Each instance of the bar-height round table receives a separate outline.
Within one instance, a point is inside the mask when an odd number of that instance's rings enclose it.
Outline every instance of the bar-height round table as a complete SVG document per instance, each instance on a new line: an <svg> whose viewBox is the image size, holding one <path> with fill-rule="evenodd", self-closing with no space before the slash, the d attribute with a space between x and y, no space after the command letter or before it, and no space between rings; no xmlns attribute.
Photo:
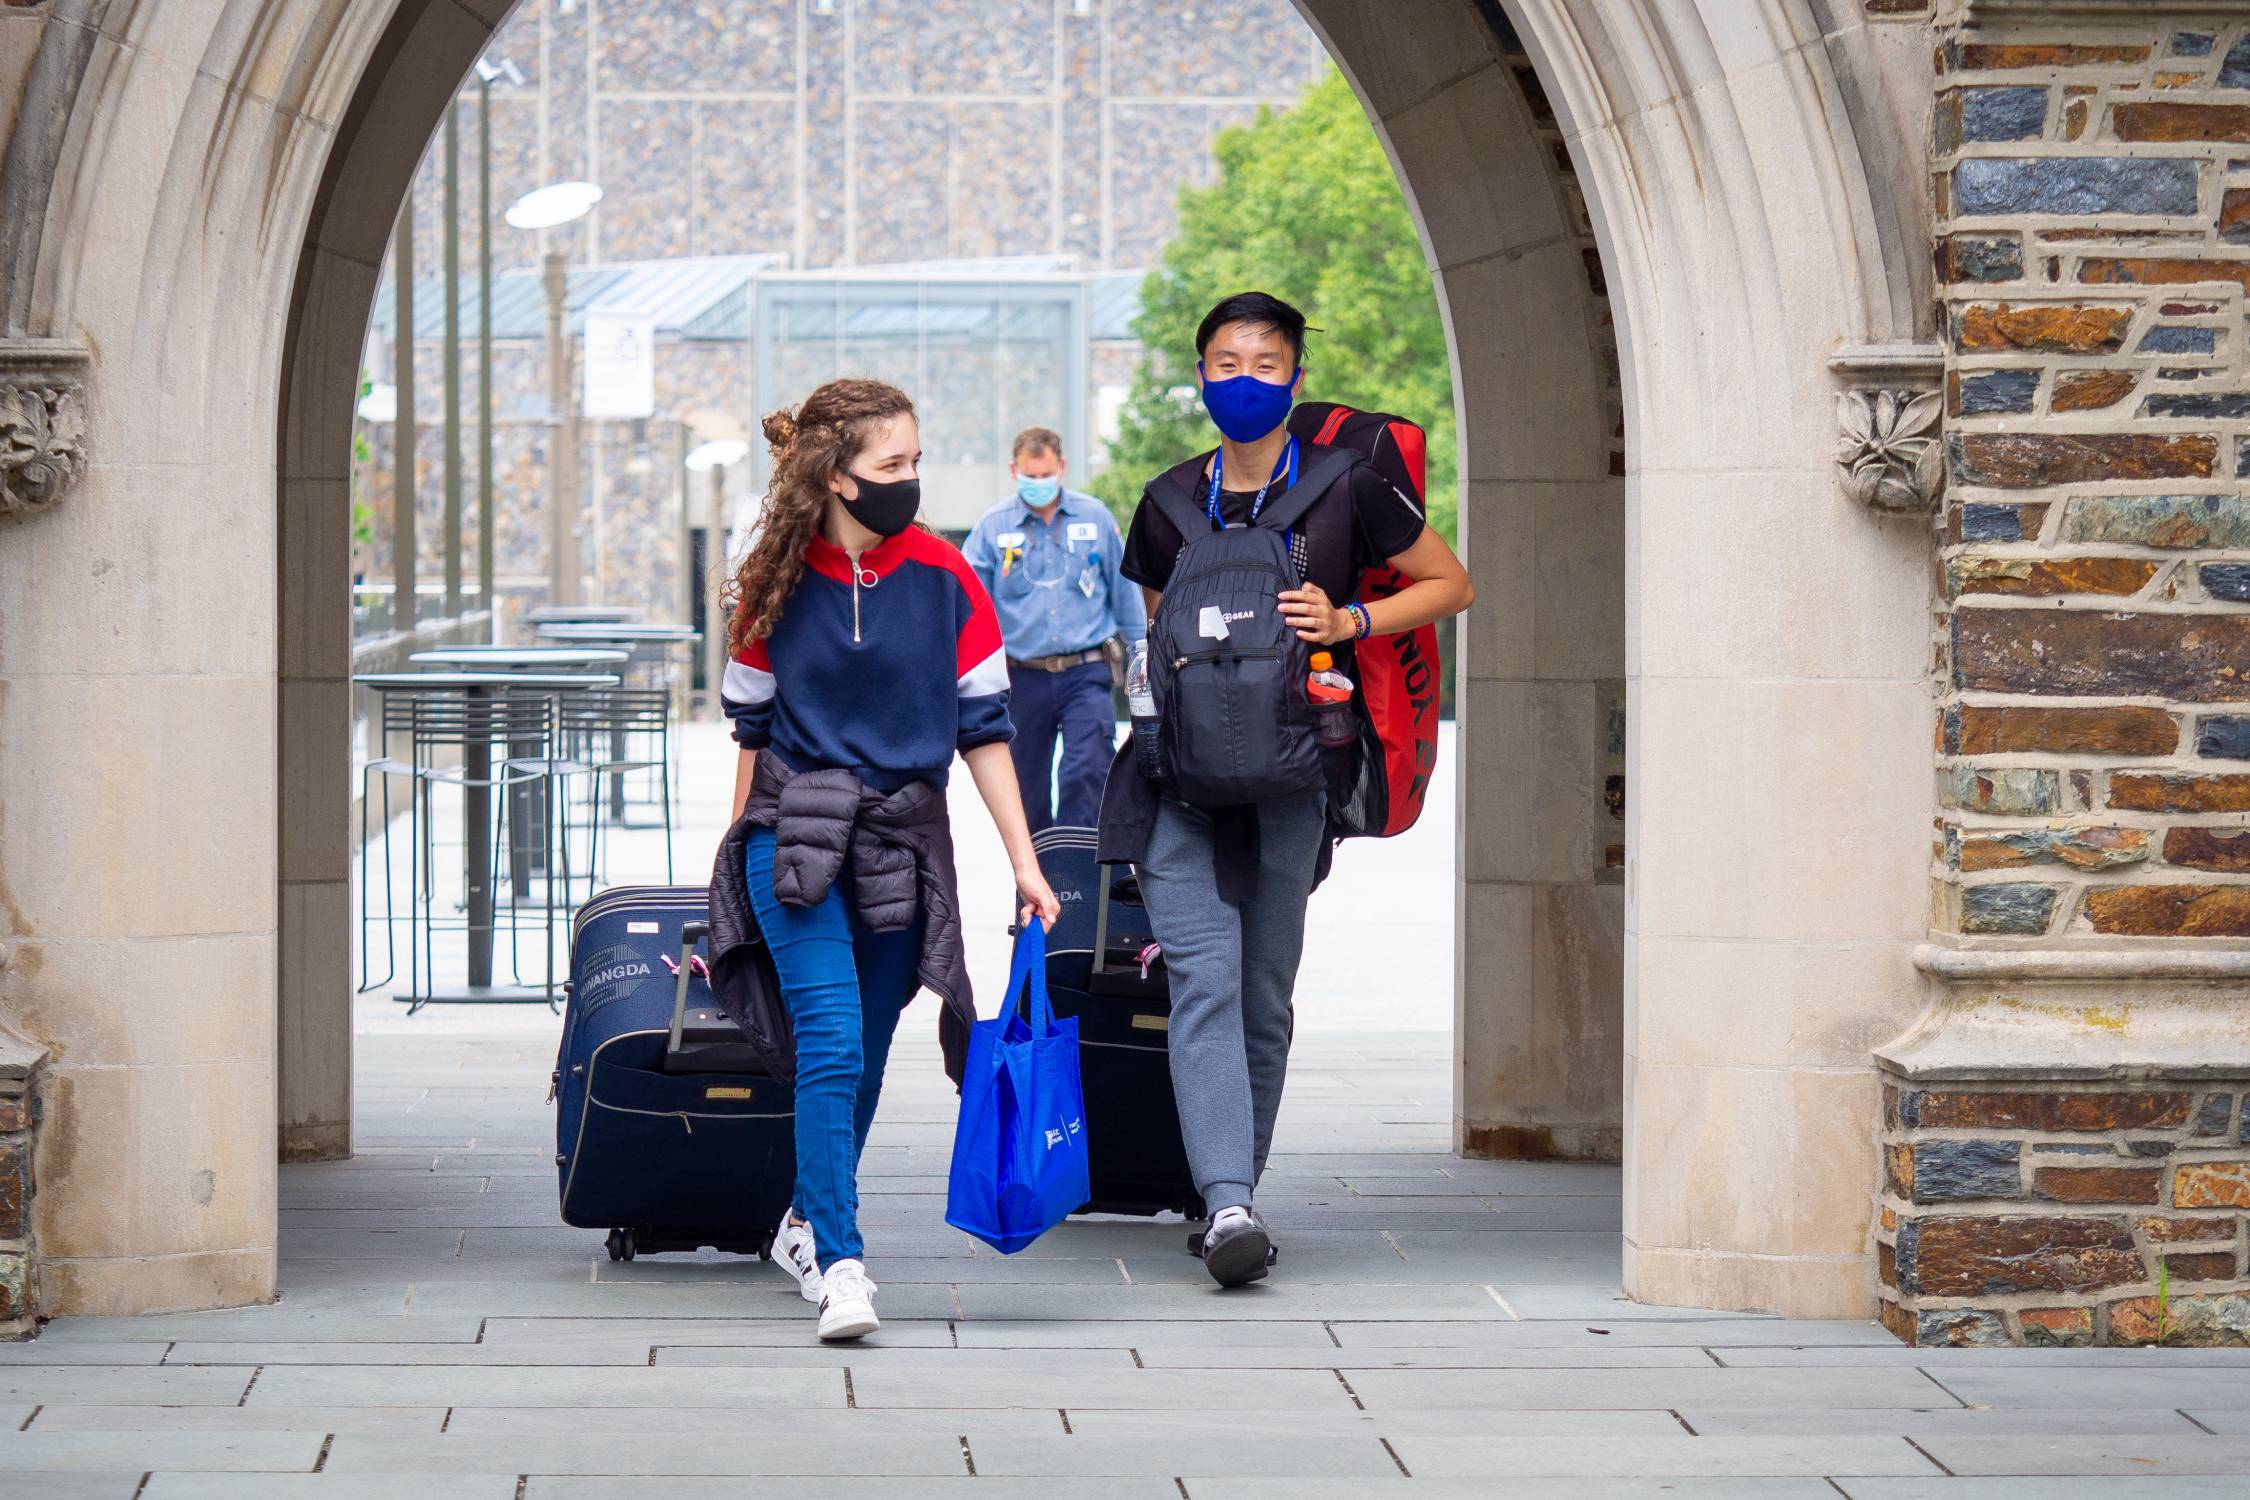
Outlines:
<svg viewBox="0 0 2250 1500"><path fill-rule="evenodd" d="M421 667L479 671L540 672L619 668L630 659L630 652L619 648L556 644L544 646L467 646L434 649L413 653L408 660Z"/></svg>
<svg viewBox="0 0 2250 1500"><path fill-rule="evenodd" d="M545 645L624 648L632 652L632 666L638 667L654 663L669 664L673 647L700 641L702 633L687 625L630 622L626 623L560 623L539 625L538 634Z"/></svg>
<svg viewBox="0 0 2250 1500"><path fill-rule="evenodd" d="M677 696L669 674L674 646L699 642L703 635L691 626L659 623L632 622L624 623L551 623L538 626L540 639L557 644L622 647L631 650L633 669L654 665L666 668L650 686L664 686L675 703ZM611 815L622 821L625 813L625 779L621 776L610 778Z"/></svg>
<svg viewBox="0 0 2250 1500"><path fill-rule="evenodd" d="M497 899L490 883L491 742L470 736L463 748L465 843L465 895L468 918L468 984L461 990L438 993L432 976L429 995L409 998L410 1003L485 1000L546 1000L545 991L493 985L493 944ZM459 688L473 698L488 699L501 690L543 691L558 694L619 685L616 674L537 671L474 670L370 673L354 676L354 683L380 693Z"/></svg>
<svg viewBox="0 0 2250 1500"><path fill-rule="evenodd" d="M594 670L622 673L632 654L624 649L565 644L544 646L477 645L434 649L411 654L409 661L420 667L478 671L502 671L513 673ZM519 900L529 896L531 874L544 869L545 837L550 812L545 785L527 782L511 787L511 825L514 835L510 866L514 894ZM529 746L511 746L511 754L531 754Z"/></svg>
<svg viewBox="0 0 2250 1500"><path fill-rule="evenodd" d="M523 618L526 624L535 629L540 625L554 623L621 623L639 619L645 612L640 607L592 604L578 605L550 604L536 607L526 612Z"/></svg>
<svg viewBox="0 0 2250 1500"><path fill-rule="evenodd" d="M672 644L699 640L702 636L692 626L649 622L626 621L622 622L542 622L537 627L537 634L544 640L557 642L633 644Z"/></svg>

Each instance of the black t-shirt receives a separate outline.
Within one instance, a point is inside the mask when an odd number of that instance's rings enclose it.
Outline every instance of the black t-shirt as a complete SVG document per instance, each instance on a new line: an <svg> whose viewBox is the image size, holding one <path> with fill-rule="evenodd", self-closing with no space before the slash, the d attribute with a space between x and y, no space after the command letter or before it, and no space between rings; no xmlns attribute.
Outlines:
<svg viewBox="0 0 2250 1500"><path fill-rule="evenodd" d="M1297 528L1300 559L1309 576L1338 606L1356 597L1361 574L1410 548L1419 538L1426 524L1421 510L1364 462L1351 469L1348 484L1336 484L1313 505ZM1136 584L1162 592L1187 542L1177 527L1144 493L1131 521L1119 570ZM1257 490L1222 490L1220 501L1222 518L1230 526L1247 523ZM1193 497L1200 506L1207 492L1207 466L1199 461L1189 473L1203 475ZM1269 506L1278 491L1268 492Z"/></svg>

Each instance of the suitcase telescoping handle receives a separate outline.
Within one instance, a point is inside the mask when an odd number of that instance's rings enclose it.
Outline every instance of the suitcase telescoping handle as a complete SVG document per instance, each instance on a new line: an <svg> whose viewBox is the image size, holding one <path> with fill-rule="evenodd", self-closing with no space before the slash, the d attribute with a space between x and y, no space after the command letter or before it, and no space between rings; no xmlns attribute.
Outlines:
<svg viewBox="0 0 2250 1500"><path fill-rule="evenodd" d="M709 923L701 921L691 921L684 924L681 933L681 947L675 989L675 1004L671 1021L666 1056L678 1054L682 1039L688 991L694 968L693 955L696 944L709 936Z"/></svg>

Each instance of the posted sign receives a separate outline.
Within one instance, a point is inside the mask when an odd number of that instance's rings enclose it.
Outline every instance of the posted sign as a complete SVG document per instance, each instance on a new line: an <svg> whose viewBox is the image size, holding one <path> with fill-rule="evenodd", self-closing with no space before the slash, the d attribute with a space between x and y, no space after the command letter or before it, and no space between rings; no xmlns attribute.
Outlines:
<svg viewBox="0 0 2250 1500"><path fill-rule="evenodd" d="M644 419L654 414L654 317L629 309L594 307L585 313L585 343L583 411L590 418Z"/></svg>

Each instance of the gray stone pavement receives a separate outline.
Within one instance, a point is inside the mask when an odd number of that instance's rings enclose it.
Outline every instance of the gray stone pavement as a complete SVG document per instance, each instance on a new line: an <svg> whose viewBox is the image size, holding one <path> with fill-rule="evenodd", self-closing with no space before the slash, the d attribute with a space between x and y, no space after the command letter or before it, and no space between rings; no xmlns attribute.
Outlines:
<svg viewBox="0 0 2250 1500"><path fill-rule="evenodd" d="M1635 1306L1618 1299L1619 1178L1611 1168L1456 1161L1448 1156L1452 789L1444 775L1422 826L1403 839L1348 850L1312 910L1295 1068L1263 1200L1285 1256L1269 1284L1220 1293L1186 1254L1178 1221L1075 1221L1006 1259L941 1223L954 1100L939 1070L930 1002L909 1011L864 1171L865 1218L884 1329L862 1346L818 1347L809 1308L772 1265L713 1255L607 1262L598 1235L558 1224L546 1088L558 1026L543 1008L429 1010L411 1019L380 994L359 1001L357 1158L283 1169L282 1300L243 1311L56 1322L32 1345L0 1347L0 1495L52 1500L355 1500L441 1494L448 1500L740 1500L750 1476L786 1476L789 1499L1195 1500L1732 1497L1977 1500L2244 1495L2250 1463L2250 1354L2208 1351L1906 1351L1871 1324L1819 1324ZM956 798L974 970L990 985L1005 964L1006 865L965 788ZM681 874L699 879L728 779L723 735L690 734ZM650 844L641 834L619 848L615 878L648 878Z"/></svg>
<svg viewBox="0 0 2250 1500"><path fill-rule="evenodd" d="M716 1254L609 1263L596 1236L555 1222L548 1035L383 1034L361 1038L358 1158L284 1170L282 1301L241 1311L56 1322L36 1344L0 1348L0 1475L38 1474L20 1493L41 1500L445 1496L450 1500L648 1495L736 1500L747 1476L788 1476L791 1497L1082 1496L1102 1500L1265 1500L1269 1497L1847 1497L1875 1500L2241 1495L2250 1461L2250 1356L2210 1351L1906 1351L1876 1328L1636 1307L1617 1299L1618 1178L1605 1167L1455 1161L1445 1153L1448 1050L1443 1033L1316 1032L1303 1039L1264 1199L1285 1255L1271 1283L1228 1293L1208 1285L1176 1221L1073 1221L1016 1258L1001 1258L940 1222L952 1109L926 1001L910 1013L865 1170L866 1219L885 1328L859 1347L819 1347L808 1308L774 1266Z"/></svg>

